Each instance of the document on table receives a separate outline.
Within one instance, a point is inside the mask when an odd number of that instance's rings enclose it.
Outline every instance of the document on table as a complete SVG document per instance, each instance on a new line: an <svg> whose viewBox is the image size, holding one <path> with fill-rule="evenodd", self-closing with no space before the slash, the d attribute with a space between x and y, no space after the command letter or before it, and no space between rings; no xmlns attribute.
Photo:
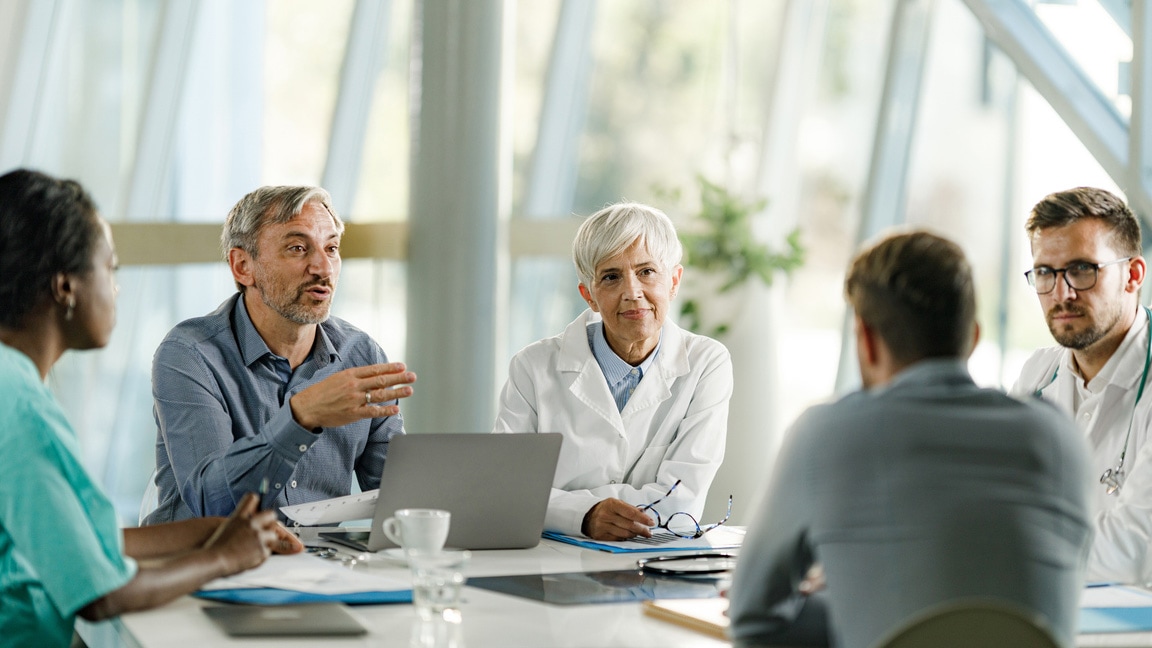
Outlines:
<svg viewBox="0 0 1152 648"><path fill-rule="evenodd" d="M1152 607L1152 592L1134 586L1112 585L1104 586L1090 586L1083 589L1080 600L1080 608L1148 607Z"/></svg>
<svg viewBox="0 0 1152 648"><path fill-rule="evenodd" d="M1139 632L1152 630L1152 592L1133 586L1108 585L1088 587L1081 592L1079 632L1086 634L1096 633Z"/></svg>
<svg viewBox="0 0 1152 648"><path fill-rule="evenodd" d="M707 599L679 599L645 600L642 604L644 613L650 616L681 625L727 641L730 620L727 614L729 603L728 598L709 598Z"/></svg>
<svg viewBox="0 0 1152 648"><path fill-rule="evenodd" d="M353 570L343 566L338 562L307 554L290 555L272 555L259 567L225 578L217 579L203 586L202 590L225 590L251 588L269 588L302 592L313 594L333 595L363 592L380 592L410 590L410 584L405 580L396 579L374 573L370 570Z"/></svg>
<svg viewBox="0 0 1152 648"><path fill-rule="evenodd" d="M652 539L639 537L626 541L597 541L582 537L571 536L549 531L543 533L544 538L591 549L613 553L636 553L651 552L716 550L737 548L743 543L744 529L736 527L719 527L710 531L700 538L692 539L684 539L659 529L654 530Z"/></svg>
<svg viewBox="0 0 1152 648"><path fill-rule="evenodd" d="M377 489L356 494L298 505L285 506L280 509L288 518L303 526L332 525L351 520L373 518L379 490Z"/></svg>

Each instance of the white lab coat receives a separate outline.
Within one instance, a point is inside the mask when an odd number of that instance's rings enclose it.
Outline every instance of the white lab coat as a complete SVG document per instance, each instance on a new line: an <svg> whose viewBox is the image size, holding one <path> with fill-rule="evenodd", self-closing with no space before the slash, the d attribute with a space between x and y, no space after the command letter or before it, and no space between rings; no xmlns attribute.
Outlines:
<svg viewBox="0 0 1152 648"><path fill-rule="evenodd" d="M1129 332L1089 388L1100 397L1095 407L1081 407L1078 413L1072 408L1077 378L1072 368L1070 351L1061 347L1038 349L1026 363L1011 393L1019 397L1032 397L1039 390L1044 399L1054 403L1074 419L1088 440L1091 449L1090 466L1093 483L1095 537L1089 554L1086 575L1088 581L1143 583L1152 582L1152 447L1147 441L1152 427L1152 388L1147 388L1136 405L1139 382L1148 357L1148 319L1144 308L1140 308ZM1131 433L1124 462L1125 477L1118 495L1107 495L1105 486L1096 482L1107 468L1115 468L1121 457L1130 422ZM1110 374L1105 383L1096 386L1096 381ZM1146 381L1152 381L1152 371Z"/></svg>
<svg viewBox="0 0 1152 648"><path fill-rule="evenodd" d="M497 433L560 432L564 437L545 523L546 529L579 536L584 515L596 503L611 496L639 506L657 500L679 479L683 483L657 508L662 516L686 510L699 520L709 487L724 456L729 401L733 385L731 361L727 349L716 340L686 332L668 320L664 323L660 351L622 412L618 411L607 382L589 347L586 326L600 317L587 309L561 335L538 341L518 352L511 362L494 429Z"/></svg>

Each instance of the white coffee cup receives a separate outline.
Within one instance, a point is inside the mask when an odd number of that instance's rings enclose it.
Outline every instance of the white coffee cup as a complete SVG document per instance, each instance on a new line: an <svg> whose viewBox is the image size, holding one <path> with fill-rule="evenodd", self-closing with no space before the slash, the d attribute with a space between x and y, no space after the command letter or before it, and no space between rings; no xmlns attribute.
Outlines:
<svg viewBox="0 0 1152 648"><path fill-rule="evenodd" d="M382 527L386 536L405 550L418 550L428 552L436 552L443 548L449 531L450 519L450 511L436 509L402 509L394 512L393 516L383 521Z"/></svg>

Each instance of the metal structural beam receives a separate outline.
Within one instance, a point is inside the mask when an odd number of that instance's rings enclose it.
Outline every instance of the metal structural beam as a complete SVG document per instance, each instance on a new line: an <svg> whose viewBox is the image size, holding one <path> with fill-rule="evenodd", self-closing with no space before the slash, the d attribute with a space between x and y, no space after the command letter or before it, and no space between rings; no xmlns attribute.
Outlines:
<svg viewBox="0 0 1152 648"><path fill-rule="evenodd" d="M765 111L767 124L762 141L757 187L759 195L769 197L767 208L780 240L796 225L798 214L797 204L801 179L800 167L796 159L800 126L808 100L814 92L825 42L828 0L789 0L784 10L784 18L778 39L777 59Z"/></svg>
<svg viewBox="0 0 1152 648"><path fill-rule="evenodd" d="M176 127L179 118L192 46L198 25L199 2L192 0L170 0L164 4L159 31L155 42L145 102L137 135L136 151L125 195L125 220L157 220L170 174Z"/></svg>
<svg viewBox="0 0 1152 648"><path fill-rule="evenodd" d="M110 224L121 266L149 265L164 266L222 262L220 247L222 223L126 223L114 222ZM406 259L407 224L400 222L381 223L347 223L341 246L341 257L345 259L369 258L374 259L402 260Z"/></svg>
<svg viewBox="0 0 1152 648"><path fill-rule="evenodd" d="M1125 192L1132 207L1145 218L1152 213L1152 198L1141 182L1135 182L1131 167L1129 123L1088 77L1039 19L1033 10L1021 0L963 0L982 26L988 38L1010 58L1020 72L1052 107L1103 168ZM1145 92L1134 87L1142 84L1136 77L1148 74L1142 65L1140 70L1133 70L1134 92ZM1133 19L1133 30L1138 29Z"/></svg>
<svg viewBox="0 0 1152 648"><path fill-rule="evenodd" d="M1132 6L1130 26L1133 44L1133 53L1131 69L1131 110L1128 143L1130 186L1140 188L1140 194L1146 198L1152 195L1152 95L1152 51L1148 40L1152 35L1152 15L1145 0L1139 0ZM1152 204L1151 200L1144 204L1145 209L1140 210L1145 218L1152 217L1152 213L1146 210Z"/></svg>
<svg viewBox="0 0 1152 648"><path fill-rule="evenodd" d="M1097 0L1099 3L1122 29L1131 36L1132 34L1132 7L1131 0ZM1145 0L1136 0L1137 4L1142 4Z"/></svg>
<svg viewBox="0 0 1152 648"><path fill-rule="evenodd" d="M111 226L121 266L153 265L160 266L206 263L221 262L220 241L221 223L188 223L168 222L142 223L112 222ZM571 252L571 243L582 220L578 218L557 219L511 219L508 225L508 255L513 258L568 258ZM348 222L341 246L341 256L345 259L367 259L404 261L408 259L409 222Z"/></svg>
<svg viewBox="0 0 1152 648"><path fill-rule="evenodd" d="M1002 382L1006 378L1005 373L1008 364L1009 330L1012 301L1011 281L1020 281L1021 277L1013 266L1014 252L1023 233L1017 208L1018 173L1020 138L1020 119L1019 100L1021 85L1018 74L1013 71L1009 94L1004 110L1006 129L1004 172L1002 179L1003 193L1001 227L1000 270L999 293L997 305L997 343L1000 351L999 360L999 375Z"/></svg>
<svg viewBox="0 0 1152 648"><path fill-rule="evenodd" d="M51 66L56 32L61 22L62 0L45 0L14 3L4 9L4 16L14 19L14 23L23 20L21 29L9 28L6 33L14 38L8 42L6 55L11 57L12 62L6 75L7 87L0 89L0 97L3 101L3 121L0 125L0 171L28 164L32 154L32 146L45 95L48 74Z"/></svg>
<svg viewBox="0 0 1152 648"><path fill-rule="evenodd" d="M507 209L505 168L511 152L504 137L506 125L502 99L505 76L506 17L503 0L426 0L417 3L415 65L420 70L415 87L407 302L408 340L407 361L421 377L414 396L405 402L405 417L413 431L488 432L495 417L496 359L504 337L497 318L505 308L500 298L507 262L503 227Z"/></svg>
<svg viewBox="0 0 1152 648"><path fill-rule="evenodd" d="M921 94L922 79L928 48L928 39L935 0L897 0L893 15L884 86L881 97L867 182L863 195L861 217L856 238L857 246L888 228L904 222L907 173ZM853 316L849 309L845 316L836 386L837 393L841 393L858 382Z"/></svg>
<svg viewBox="0 0 1152 648"><path fill-rule="evenodd" d="M391 6L391 0L357 0L350 20L349 31L341 72L339 91L332 119L327 156L321 183L331 194L337 214L351 214L359 181L363 155L365 134L368 129L376 82L384 63L388 42Z"/></svg>
<svg viewBox="0 0 1152 648"><path fill-rule="evenodd" d="M266 102L264 81L265 67L265 47L268 37L268 0L249 0L240 4L226 0L223 6L224 18L221 22L230 45L228 53L234 59L226 65L229 92L226 104L216 109L227 111L228 127L228 181L224 189L226 194L237 199L260 185L263 162L263 128L265 121L264 111Z"/></svg>
<svg viewBox="0 0 1152 648"><path fill-rule="evenodd" d="M558 13L538 123L536 143L531 159L521 216L530 220L550 220L564 217L573 211L579 171L579 146L585 123L591 65L591 40L597 5L596 0L564 0ZM582 303L572 286L575 282L569 249L556 256L519 259L511 266L511 293L518 297L509 303L508 341L514 348L553 333L565 324Z"/></svg>
<svg viewBox="0 0 1152 648"><path fill-rule="evenodd" d="M564 0L558 15L537 132L523 208L524 215L529 218L545 218L565 215L572 209L578 172L578 149L586 114L588 82L591 65L590 42L597 4L596 0Z"/></svg>

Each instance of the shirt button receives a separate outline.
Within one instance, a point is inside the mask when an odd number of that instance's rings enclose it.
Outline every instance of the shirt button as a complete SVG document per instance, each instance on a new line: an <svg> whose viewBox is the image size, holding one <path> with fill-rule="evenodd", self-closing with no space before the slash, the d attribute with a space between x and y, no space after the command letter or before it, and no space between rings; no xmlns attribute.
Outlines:
<svg viewBox="0 0 1152 648"><path fill-rule="evenodd" d="M308 450L308 446L304 444L300 444L298 448L300 452L304 452Z"/></svg>
<svg viewBox="0 0 1152 648"><path fill-rule="evenodd" d="M296 488L297 486L297 482L298 481L294 480L290 482L290 486L293 488Z"/></svg>
<svg viewBox="0 0 1152 648"><path fill-rule="evenodd" d="M274 487L276 490L280 490L282 488L282 484L278 483L277 482L274 486Z"/></svg>
<svg viewBox="0 0 1152 648"><path fill-rule="evenodd" d="M616 484L617 482L617 480L614 480L614 479L610 481L610 484Z"/></svg>

